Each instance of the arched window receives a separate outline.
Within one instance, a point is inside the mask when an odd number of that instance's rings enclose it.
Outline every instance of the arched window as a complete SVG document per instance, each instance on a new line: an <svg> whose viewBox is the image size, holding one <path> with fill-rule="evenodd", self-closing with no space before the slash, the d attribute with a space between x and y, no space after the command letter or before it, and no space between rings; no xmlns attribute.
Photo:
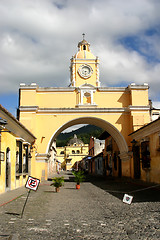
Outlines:
<svg viewBox="0 0 160 240"><path fill-rule="evenodd" d="M25 151L25 155L24 153L25 157L24 156L23 161L24 167L23 165L24 169L23 167L23 172L28 173L28 157L29 153L28 149L28 145L24 145Z"/></svg>
<svg viewBox="0 0 160 240"><path fill-rule="evenodd" d="M16 173L19 173L19 153L20 152L16 151Z"/></svg>
<svg viewBox="0 0 160 240"><path fill-rule="evenodd" d="M72 150L72 154L75 154L75 152L76 151Z"/></svg>
<svg viewBox="0 0 160 240"><path fill-rule="evenodd" d="M81 153L79 152L81 151L77 150L77 154Z"/></svg>
<svg viewBox="0 0 160 240"><path fill-rule="evenodd" d="M6 188L10 188L11 180L11 167L10 154L10 150L9 146L6 150Z"/></svg>
<svg viewBox="0 0 160 240"><path fill-rule="evenodd" d="M84 44L83 49L84 50L86 50L86 46Z"/></svg>
<svg viewBox="0 0 160 240"><path fill-rule="evenodd" d="M27 172L26 171L26 154L23 154L23 173Z"/></svg>
<svg viewBox="0 0 160 240"><path fill-rule="evenodd" d="M6 152L6 158L7 162L10 162L10 149L11 148L7 147Z"/></svg>
<svg viewBox="0 0 160 240"><path fill-rule="evenodd" d="M22 153L22 142L21 141L17 141L17 145L18 149L16 153L17 157L16 155L18 166L17 164L16 170L17 168L17 173L22 173L22 156L23 158Z"/></svg>

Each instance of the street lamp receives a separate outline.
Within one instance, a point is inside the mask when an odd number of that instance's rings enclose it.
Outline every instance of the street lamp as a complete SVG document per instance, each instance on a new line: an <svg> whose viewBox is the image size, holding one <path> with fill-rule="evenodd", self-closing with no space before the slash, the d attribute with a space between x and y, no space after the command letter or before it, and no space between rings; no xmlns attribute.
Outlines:
<svg viewBox="0 0 160 240"><path fill-rule="evenodd" d="M133 145L137 143L137 142L134 138L131 142Z"/></svg>

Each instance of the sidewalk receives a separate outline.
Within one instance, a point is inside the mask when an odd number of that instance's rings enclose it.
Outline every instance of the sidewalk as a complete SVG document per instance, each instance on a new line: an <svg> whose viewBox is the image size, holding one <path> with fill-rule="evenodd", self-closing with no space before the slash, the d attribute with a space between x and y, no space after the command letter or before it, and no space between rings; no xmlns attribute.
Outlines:
<svg viewBox="0 0 160 240"><path fill-rule="evenodd" d="M10 190L4 193L0 194L0 206L2 206L18 198L23 195L27 194L27 190L24 186L13 190Z"/></svg>
<svg viewBox="0 0 160 240"><path fill-rule="evenodd" d="M12 201L13 201L18 198L22 196L23 195L27 195L28 189L23 186L24 187L20 187L16 189L7 191L7 192L0 194L0 207ZM45 184L47 185L52 182L47 183L49 182L47 180L43 180L40 184L41 185L45 185ZM56 173L52 176L53 177L51 178L60 176L66 173L62 172L59 175ZM50 180L51 182L51 179Z"/></svg>

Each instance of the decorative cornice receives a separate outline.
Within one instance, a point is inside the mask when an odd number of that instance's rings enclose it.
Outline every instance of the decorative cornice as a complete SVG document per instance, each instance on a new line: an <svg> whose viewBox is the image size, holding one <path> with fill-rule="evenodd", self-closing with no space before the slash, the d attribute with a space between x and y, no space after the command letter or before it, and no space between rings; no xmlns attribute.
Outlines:
<svg viewBox="0 0 160 240"><path fill-rule="evenodd" d="M37 106L23 106L19 107L19 110L22 112L35 112L39 113L46 112L56 113L60 113L65 112L63 113L69 112L73 112L77 113L84 112L104 112L108 113L112 112L116 113L117 112L121 113L123 112L140 111L147 111L150 109L149 106L132 106L121 108L97 108L97 106L96 104L90 105L83 105L79 104L74 108L40 108Z"/></svg>
<svg viewBox="0 0 160 240"><path fill-rule="evenodd" d="M76 89L73 87L40 87L36 84L27 85L25 84L20 84L20 89L27 90L36 90L36 92L72 92Z"/></svg>
<svg viewBox="0 0 160 240"><path fill-rule="evenodd" d="M21 83L23 84L20 84L20 89L33 90L37 89L35 90L38 92L54 92L59 91L57 92L64 91L69 91L73 92L75 89L75 87L49 87L43 88L45 87L40 87L35 83L30 84L32 85L26 85L25 83ZM140 90L140 89L144 90L149 89L149 88L148 84L140 85L139 85L132 84L127 87L97 87L98 91L103 92L129 92L131 90ZM80 63L83 64L83 62ZM85 62L84 63L85 65Z"/></svg>
<svg viewBox="0 0 160 240"><path fill-rule="evenodd" d="M37 153L36 156L36 160L39 161L48 161L48 160L51 155L49 154L45 154Z"/></svg>
<svg viewBox="0 0 160 240"><path fill-rule="evenodd" d="M124 108L70 108L66 109L68 108L62 109L64 108L60 109L42 109L42 108L37 111L39 112L49 112L51 111L59 113L66 112L74 112L78 113L85 112L89 113L94 112L92 113L97 112L101 112L102 114L102 112L106 113L113 112L126 112L126 109Z"/></svg>
<svg viewBox="0 0 160 240"><path fill-rule="evenodd" d="M75 87L65 87L67 88L63 87L58 87L60 88L54 87L56 88L52 87L47 87L49 88L39 88L38 87L37 92L73 92L75 89Z"/></svg>
<svg viewBox="0 0 160 240"><path fill-rule="evenodd" d="M140 90L140 89L144 90L149 89L149 85L146 83L145 83L142 85L137 85L134 83L132 83L127 87L131 90Z"/></svg>
<svg viewBox="0 0 160 240"><path fill-rule="evenodd" d="M76 87L76 90L80 91L81 90L86 90L87 89L92 90L96 90L99 88L95 86L90 84L84 84L78 87Z"/></svg>
<svg viewBox="0 0 160 240"><path fill-rule="evenodd" d="M99 87L97 88L99 92L128 92L129 91L128 88L124 87Z"/></svg>
<svg viewBox="0 0 160 240"><path fill-rule="evenodd" d="M119 113L128 112L128 109L126 108L95 108L85 107L87 108L83 107L85 108L37 108L36 111L38 113L80 113L84 112L91 113L113 113L111 112L115 113ZM28 112L26 111L31 111L31 108L33 111L33 108L32 107L28 107L28 110L27 107L20 107L20 109L22 112L24 111Z"/></svg>
<svg viewBox="0 0 160 240"><path fill-rule="evenodd" d="M87 103L86 105L82 104L77 104L76 107L87 108L88 108L88 107ZM89 107L89 108L93 108L97 107L97 104L93 103L94 104L90 104Z"/></svg>
<svg viewBox="0 0 160 240"><path fill-rule="evenodd" d="M86 59L82 58L83 59L78 58L74 58L75 62L74 63L72 62L74 64L79 63L79 61L84 61L80 63L84 63L84 65L87 61L89 64L95 64L95 59L90 59L84 58ZM88 61L92 61L93 62L88 62ZM98 63L97 61L96 63Z"/></svg>
<svg viewBox="0 0 160 240"><path fill-rule="evenodd" d="M31 85L27 85L24 83L20 83L20 89L25 89L34 90L38 88L39 86L35 83L29 84Z"/></svg>
<svg viewBox="0 0 160 240"><path fill-rule="evenodd" d="M20 106L19 109L20 111L25 112L25 111L28 112L28 111L31 112L37 112L38 110L38 106Z"/></svg>
<svg viewBox="0 0 160 240"><path fill-rule="evenodd" d="M147 111L150 110L150 106L135 106L129 105L128 108L131 112L132 111L142 110L145 111L143 110Z"/></svg>
<svg viewBox="0 0 160 240"><path fill-rule="evenodd" d="M16 137L16 141L25 142L25 139L18 137Z"/></svg>

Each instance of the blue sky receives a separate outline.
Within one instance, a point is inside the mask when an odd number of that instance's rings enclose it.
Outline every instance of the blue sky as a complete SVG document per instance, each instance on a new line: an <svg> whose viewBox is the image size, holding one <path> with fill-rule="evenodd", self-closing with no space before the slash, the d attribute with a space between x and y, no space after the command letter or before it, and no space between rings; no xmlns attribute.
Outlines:
<svg viewBox="0 0 160 240"><path fill-rule="evenodd" d="M137 84L148 83L150 87L149 92L149 98L153 100L153 105L160 108L160 24L160 1L156 0L85 0L78 1L72 0L6 0L0 2L0 103L15 116L18 105L18 98L19 84L24 83L29 84L34 82L43 87L65 87L69 85L69 71L70 59L77 51L77 44L82 38L82 32L86 33L85 39L90 42L92 53L100 58L100 80L103 86L127 86L134 81Z"/></svg>
<svg viewBox="0 0 160 240"><path fill-rule="evenodd" d="M18 105L18 94L6 94L8 93L4 94L5 95L1 94L0 97L0 104L4 107L11 113L15 116L16 116Z"/></svg>

